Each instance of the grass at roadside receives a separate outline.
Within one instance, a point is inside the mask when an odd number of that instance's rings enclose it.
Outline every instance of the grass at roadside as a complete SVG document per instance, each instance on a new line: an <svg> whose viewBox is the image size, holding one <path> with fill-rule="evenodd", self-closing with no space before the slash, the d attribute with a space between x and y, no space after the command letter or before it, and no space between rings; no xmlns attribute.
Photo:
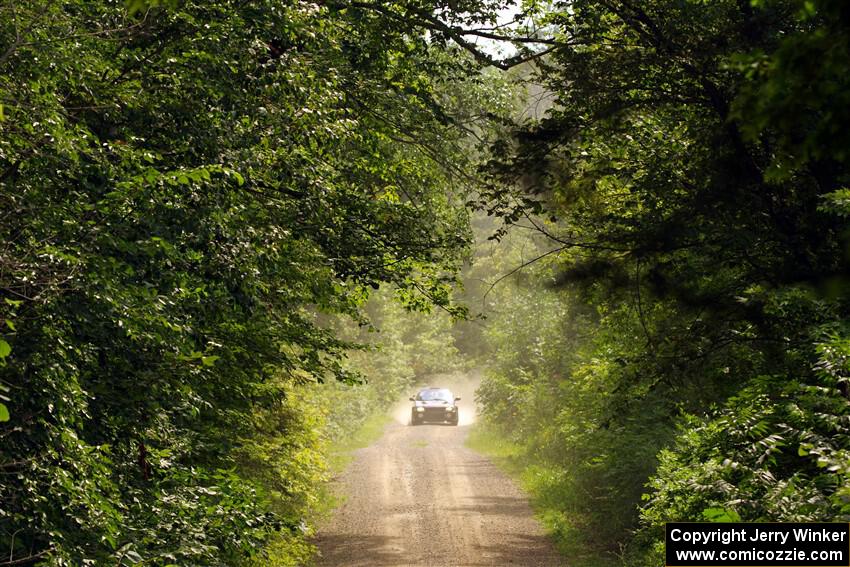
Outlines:
<svg viewBox="0 0 850 567"><path fill-rule="evenodd" d="M473 450L488 457L501 470L516 481L523 490L530 496L531 504L540 523L553 540L560 553L566 558L572 567L612 567L621 563L613 555L602 555L597 552L589 551L590 547L587 543L588 534L582 529L580 520L565 513L561 504L566 500L575 499L577 495L564 493L569 484L563 481L564 470L537 462L525 452L522 446L503 437L483 422L477 422L472 428L466 441L466 445Z"/></svg>
<svg viewBox="0 0 850 567"><path fill-rule="evenodd" d="M522 447L502 437L487 427L481 422L476 422L472 427L466 440L466 445L475 451L485 455L491 459L497 467L514 479L519 481L523 469L522 460Z"/></svg>
<svg viewBox="0 0 850 567"><path fill-rule="evenodd" d="M344 495L336 494L329 482L316 487L314 497L307 515L303 530L290 533L284 530L271 541L266 550L268 555L259 562L250 563L251 567L301 567L314 564L316 549L310 539L317 525L328 518L333 511L344 501ZM325 454L327 469L332 477L340 473L352 462L354 450L368 446L379 439L392 419L389 415L382 413L374 413L350 434L330 444Z"/></svg>
<svg viewBox="0 0 850 567"><path fill-rule="evenodd" d="M353 451L369 446L381 437L386 427L393 419L386 413L376 413L366 419L360 427L349 435L331 444L328 455L328 463L330 471L335 474L344 470L350 463L353 457Z"/></svg>

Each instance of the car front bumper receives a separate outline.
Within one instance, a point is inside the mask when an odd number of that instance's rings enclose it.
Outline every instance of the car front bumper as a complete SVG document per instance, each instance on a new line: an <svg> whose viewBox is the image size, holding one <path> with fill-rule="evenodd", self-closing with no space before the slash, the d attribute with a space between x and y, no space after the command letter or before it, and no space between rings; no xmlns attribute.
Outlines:
<svg viewBox="0 0 850 567"><path fill-rule="evenodd" d="M439 407L437 408L424 408L424 411L419 411L413 410L413 414L417 420L422 421L437 422L454 421L457 411L458 410L447 411L447 409L443 407Z"/></svg>

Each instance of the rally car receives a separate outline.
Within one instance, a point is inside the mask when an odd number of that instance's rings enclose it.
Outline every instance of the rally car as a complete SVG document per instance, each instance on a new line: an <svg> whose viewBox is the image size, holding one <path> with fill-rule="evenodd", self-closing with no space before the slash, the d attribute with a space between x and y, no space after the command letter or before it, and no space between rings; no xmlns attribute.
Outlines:
<svg viewBox="0 0 850 567"><path fill-rule="evenodd" d="M417 396L408 398L414 403L411 409L411 425L415 426L426 422L439 423L447 423L458 426L459 412L456 402L460 401L461 397L455 397L448 388L429 387L419 391Z"/></svg>

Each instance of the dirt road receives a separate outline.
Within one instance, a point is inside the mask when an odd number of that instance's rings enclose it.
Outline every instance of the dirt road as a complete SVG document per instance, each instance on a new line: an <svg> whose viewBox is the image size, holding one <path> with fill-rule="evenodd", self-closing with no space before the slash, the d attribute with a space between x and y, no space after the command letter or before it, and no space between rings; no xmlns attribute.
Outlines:
<svg viewBox="0 0 850 567"><path fill-rule="evenodd" d="M326 525L322 526L315 541L322 556L318 563L322 567L455 567L494 566L553 567L563 565L534 518L524 495L488 460L463 446L469 426L426 425L411 427L395 423L389 427L380 442L356 452L354 462L339 480L337 488L346 498Z"/></svg>

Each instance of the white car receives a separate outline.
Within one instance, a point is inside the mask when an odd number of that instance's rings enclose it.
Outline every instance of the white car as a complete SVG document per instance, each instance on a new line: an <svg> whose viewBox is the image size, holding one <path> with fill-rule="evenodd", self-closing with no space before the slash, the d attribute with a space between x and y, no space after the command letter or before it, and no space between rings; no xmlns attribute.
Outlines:
<svg viewBox="0 0 850 567"><path fill-rule="evenodd" d="M409 398L414 404L411 410L411 425L415 426L426 422L439 423L447 423L458 426L459 412L456 402L460 401L461 397L454 397L451 391L445 388L430 387L419 391L417 395Z"/></svg>

